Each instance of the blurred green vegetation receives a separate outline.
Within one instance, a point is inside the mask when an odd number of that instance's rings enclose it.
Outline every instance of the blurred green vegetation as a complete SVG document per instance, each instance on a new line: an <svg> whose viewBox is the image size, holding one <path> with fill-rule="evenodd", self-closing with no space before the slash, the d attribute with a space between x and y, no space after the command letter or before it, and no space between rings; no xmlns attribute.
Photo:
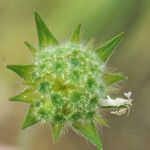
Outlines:
<svg viewBox="0 0 150 150"><path fill-rule="evenodd" d="M78 23L82 23L82 38L84 43L91 37L95 37L95 46L99 45L113 36L122 31L126 31L123 39L118 49L109 62L108 66L112 69L114 68L128 76L128 80L122 85L123 87L120 93L131 90L133 93L134 105L129 116L115 117L110 115L106 116L110 122L111 128L104 128L104 148L107 150L144 150L149 148L150 146L149 138L150 140L150 99L149 101L150 93L150 44L149 40L150 34L150 0L79 0L0 0L0 144L14 146L21 150L44 150L52 149L57 150L61 149L68 150L84 149L91 150L96 148L91 145L86 143L83 139L78 137L71 130L60 142L53 144L48 126L37 125L36 127L32 127L23 131L20 128L25 112L27 108L24 104L12 103L8 101L9 97L16 94L24 86L20 84L20 79L14 74L6 69L6 64L17 64L32 63L32 57L30 53L23 43L26 40L37 46L37 37L35 25L33 18L33 12L36 8L52 31L60 41L65 42L69 37L73 29Z"/></svg>

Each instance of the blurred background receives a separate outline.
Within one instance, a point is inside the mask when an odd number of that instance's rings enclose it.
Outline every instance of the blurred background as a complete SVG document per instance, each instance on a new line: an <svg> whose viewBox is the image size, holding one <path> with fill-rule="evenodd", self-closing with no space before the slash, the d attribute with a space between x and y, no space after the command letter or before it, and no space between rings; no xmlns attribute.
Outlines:
<svg viewBox="0 0 150 150"><path fill-rule="evenodd" d="M150 140L150 0L0 0L0 142L1 150L60 150L96 150L96 148L70 130L64 136L58 143L54 144L51 138L50 130L48 125L44 126L39 124L22 131L21 126L27 108L27 104L11 102L8 99L19 92L23 87L20 78L12 72L6 69L6 64L28 64L32 63L32 57L29 51L25 46L23 42L26 40L37 46L37 37L34 19L33 16L33 11L36 9L43 18L55 36L62 42L68 39L73 29L78 23L82 22L82 38L85 43L91 36L96 39L96 45L103 43L122 31L126 31L123 39L115 54L110 60L108 64L109 67L121 72L128 76L128 80L124 82L123 87L121 90L121 97L123 92L132 91L133 105L129 116L125 115L120 117L109 115L107 117L111 128L104 128L103 142L104 144L104 150L144 150L149 149L150 145L149 138ZM13 148L11 149L7 149L7 147Z"/></svg>

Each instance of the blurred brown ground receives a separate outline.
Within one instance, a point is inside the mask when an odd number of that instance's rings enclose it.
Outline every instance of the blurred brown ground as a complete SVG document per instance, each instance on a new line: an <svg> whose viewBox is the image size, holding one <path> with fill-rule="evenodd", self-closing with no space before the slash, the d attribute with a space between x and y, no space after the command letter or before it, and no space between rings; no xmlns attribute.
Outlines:
<svg viewBox="0 0 150 150"><path fill-rule="evenodd" d="M150 0L66 0L0 0L0 145L11 145L14 147L18 147L19 150L60 150L96 150L96 148L90 144L89 144L79 136L75 135L73 131L69 130L63 138L58 143L54 144L50 136L49 126L36 125L23 131L20 128L28 105L8 101L8 98L17 93L22 87L19 77L18 77L4 67L8 64L17 64L32 63L32 58L30 53L23 43L26 40L30 41L35 45L37 45L37 38L34 20L33 19L33 10L36 9L42 16L53 33L62 41L67 40L74 26L80 22L83 24L82 33L82 38L84 42L90 38L88 37L96 37L96 44L100 44L121 31L125 31L124 39L122 41L118 49L109 62L108 66L114 68L128 76L128 80L123 85L123 87L120 93L127 91L132 91L134 102L133 100L134 105L130 113L129 117L126 116L118 117L107 115L111 128L104 128L104 146L105 150L146 150L150 149L150 98L149 100L150 94Z"/></svg>

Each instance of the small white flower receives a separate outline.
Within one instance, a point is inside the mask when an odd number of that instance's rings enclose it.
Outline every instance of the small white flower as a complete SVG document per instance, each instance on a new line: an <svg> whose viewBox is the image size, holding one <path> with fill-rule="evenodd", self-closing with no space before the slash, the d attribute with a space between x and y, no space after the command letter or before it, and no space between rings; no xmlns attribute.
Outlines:
<svg viewBox="0 0 150 150"><path fill-rule="evenodd" d="M130 110L130 106L132 106L132 99L130 98L131 96L131 92L126 92L128 93L124 93L124 96L128 98L127 99L123 98L119 98L113 99L111 97L107 96L107 99L104 99L100 101L101 106L104 107L111 107L113 110L113 108L117 109L116 108L118 109L110 112L110 113L118 116L124 115L127 111L128 114ZM120 106L124 106L125 107L120 107Z"/></svg>
<svg viewBox="0 0 150 150"><path fill-rule="evenodd" d="M129 93L124 93L124 94L127 98L128 99L121 98L117 98L113 99L109 96L107 96L107 99L104 99L100 101L100 105L104 107L115 107L124 106L128 106L132 105L132 99L130 98L131 94L131 92L127 92Z"/></svg>

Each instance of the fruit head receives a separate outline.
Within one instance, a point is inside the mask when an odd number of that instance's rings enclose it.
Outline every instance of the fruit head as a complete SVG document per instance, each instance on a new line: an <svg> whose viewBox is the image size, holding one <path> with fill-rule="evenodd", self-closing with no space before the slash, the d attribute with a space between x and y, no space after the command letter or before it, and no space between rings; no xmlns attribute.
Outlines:
<svg viewBox="0 0 150 150"><path fill-rule="evenodd" d="M30 108L23 124L23 129L34 124L38 122L47 122L51 124L52 134L53 139L56 140L60 137L62 131L66 126L70 126L74 130L96 146L99 150L103 147L96 128L96 124L107 125L100 114L100 110L104 109L100 102L105 99L110 92L109 89L111 89L115 83L122 80L126 78L122 74L118 73L107 73L106 63L113 51L121 39L122 33L116 36L111 40L104 44L99 48L94 49L88 46L84 46L80 41L80 31L81 25L79 24L75 30L69 41L65 44L60 44L56 39L50 32L45 24L36 11L35 13L35 18L38 34L39 44L39 48L35 48L30 44L26 41L25 43L32 53L34 58L34 65L8 65L7 67L15 72L23 79L26 89L20 94L11 98L10 100L15 101L25 102L30 104ZM126 106L111 106L114 108L124 107Z"/></svg>

